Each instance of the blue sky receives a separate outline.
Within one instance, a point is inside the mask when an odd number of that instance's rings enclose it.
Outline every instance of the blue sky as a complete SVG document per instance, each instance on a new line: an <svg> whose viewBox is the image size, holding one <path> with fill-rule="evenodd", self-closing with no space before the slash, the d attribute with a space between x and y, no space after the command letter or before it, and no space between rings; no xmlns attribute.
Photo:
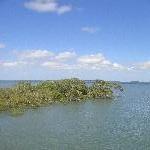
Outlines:
<svg viewBox="0 0 150 150"><path fill-rule="evenodd" d="M150 81L150 46L149 42L150 38L150 0L67 0L1 0L0 5L0 79L57 79L74 77L78 77L82 79L98 79L113 80L128 81L133 80Z"/></svg>

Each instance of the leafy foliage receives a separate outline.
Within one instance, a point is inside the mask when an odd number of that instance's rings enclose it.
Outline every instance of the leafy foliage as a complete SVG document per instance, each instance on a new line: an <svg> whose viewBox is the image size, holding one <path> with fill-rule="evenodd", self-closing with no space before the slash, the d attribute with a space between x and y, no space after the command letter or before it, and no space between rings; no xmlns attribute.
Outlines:
<svg viewBox="0 0 150 150"><path fill-rule="evenodd" d="M28 107L35 108L40 106L44 106L55 102L60 102L79 101L83 101L87 99L113 98L114 96L114 90L116 89L121 91L123 90L120 85L111 82L100 80L95 81L91 86L89 86L82 80L78 80L80 79L72 78L74 79L69 79L53 81L45 81L41 82L36 85L34 85L29 82L21 82L19 83L15 86L11 88L0 89L0 111L8 110L7 111L13 112L13 114L16 114L16 112L23 112L19 110L22 110Z"/></svg>

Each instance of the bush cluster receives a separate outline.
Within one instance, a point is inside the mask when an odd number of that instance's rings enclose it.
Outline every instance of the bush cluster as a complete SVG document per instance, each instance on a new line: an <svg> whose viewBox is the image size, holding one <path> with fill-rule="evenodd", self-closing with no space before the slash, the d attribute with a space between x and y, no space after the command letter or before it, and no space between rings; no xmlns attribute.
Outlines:
<svg viewBox="0 0 150 150"><path fill-rule="evenodd" d="M114 97L114 90L117 89L122 90L121 86L115 83L110 82L101 80L97 80L92 84L90 86L85 83L85 81L74 78L72 79L68 79L53 81L44 81L39 83L35 85L30 83L31 82L21 82L19 83L15 86L11 88L1 88L0 91L0 110L2 111L6 110L10 111L15 110L20 110L24 108L31 107L36 107L43 106L56 102L62 102L79 101L83 101L89 99L98 99L105 98L110 99Z"/></svg>

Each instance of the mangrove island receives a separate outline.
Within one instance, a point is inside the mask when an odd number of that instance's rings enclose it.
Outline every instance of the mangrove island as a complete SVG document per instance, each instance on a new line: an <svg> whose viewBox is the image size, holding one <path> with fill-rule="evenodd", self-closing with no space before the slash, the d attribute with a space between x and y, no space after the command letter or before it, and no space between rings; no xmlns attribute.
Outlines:
<svg viewBox="0 0 150 150"><path fill-rule="evenodd" d="M42 81L36 84L33 84L28 81L20 82L16 85L12 87L8 88L0 88L0 111L8 111L13 112L17 110L22 110L28 108L35 108L41 106L45 106L54 103L59 102L64 103L74 101L78 102L81 101L96 99L111 99L115 97L114 91L118 90L121 91L123 90L121 86L117 83L109 82L110 81L97 80L90 84L88 84L84 81L76 78L71 78L73 79L67 79L52 81Z"/></svg>

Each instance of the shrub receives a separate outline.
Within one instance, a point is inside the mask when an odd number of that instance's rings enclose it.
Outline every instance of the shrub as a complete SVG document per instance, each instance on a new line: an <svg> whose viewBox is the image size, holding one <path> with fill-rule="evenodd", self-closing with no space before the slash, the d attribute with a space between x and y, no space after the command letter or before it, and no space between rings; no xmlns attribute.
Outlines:
<svg viewBox="0 0 150 150"><path fill-rule="evenodd" d="M33 85L29 82L21 82L19 83L15 86L11 88L0 89L0 110L5 110L9 111L16 110L12 112L20 112L20 110L25 108L28 107L37 107L47 105L56 102L62 102L79 101L83 101L90 98L91 99L109 98L113 98L114 96L114 90L118 90L122 91L123 90L121 86L115 83L110 82L106 81L100 80L95 81L91 86L88 86L85 82L85 81L77 79L78 78L72 78L74 79L69 79L53 81L45 81L41 82L36 85Z"/></svg>

